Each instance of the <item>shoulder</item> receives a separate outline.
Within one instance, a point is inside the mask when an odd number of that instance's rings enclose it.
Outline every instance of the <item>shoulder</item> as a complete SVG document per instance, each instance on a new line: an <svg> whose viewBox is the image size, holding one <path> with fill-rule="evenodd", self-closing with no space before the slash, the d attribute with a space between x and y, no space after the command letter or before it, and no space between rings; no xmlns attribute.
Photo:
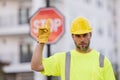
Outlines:
<svg viewBox="0 0 120 80"><path fill-rule="evenodd" d="M53 64L58 63L64 60L65 58L65 52L59 52L55 53L49 57L45 58L43 58L43 61L49 63L53 62L55 63Z"/></svg>
<svg viewBox="0 0 120 80"><path fill-rule="evenodd" d="M56 52L58 53L55 53L51 56L64 56L66 52Z"/></svg>
<svg viewBox="0 0 120 80"><path fill-rule="evenodd" d="M59 52L55 53L48 58L60 59L63 59L65 56L66 52Z"/></svg>
<svg viewBox="0 0 120 80"><path fill-rule="evenodd" d="M109 61L108 57L105 57L107 56L103 53L96 50L93 50L94 53L100 57L102 55L106 61Z"/></svg>
<svg viewBox="0 0 120 80"><path fill-rule="evenodd" d="M95 50L94 51L98 54L99 58L102 58L104 62L104 65L111 65L111 61L109 59L105 54Z"/></svg>
<svg viewBox="0 0 120 80"><path fill-rule="evenodd" d="M111 62L107 56L105 54L95 50L94 51L97 55L99 59L101 65L102 62L105 67L110 66L111 66Z"/></svg>
<svg viewBox="0 0 120 80"><path fill-rule="evenodd" d="M111 65L111 62L108 57L105 56L104 63L105 61L105 65Z"/></svg>

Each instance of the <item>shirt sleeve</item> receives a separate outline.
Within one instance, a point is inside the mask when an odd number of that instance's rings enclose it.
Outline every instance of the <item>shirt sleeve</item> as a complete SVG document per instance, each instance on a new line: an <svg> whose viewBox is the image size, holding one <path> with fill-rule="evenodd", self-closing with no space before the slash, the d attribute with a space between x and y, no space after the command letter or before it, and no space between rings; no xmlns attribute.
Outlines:
<svg viewBox="0 0 120 80"><path fill-rule="evenodd" d="M44 75L51 76L60 76L60 68L59 64L60 66L59 57L57 54L54 55L48 58L44 58L42 62L43 63L44 71L42 71L40 72Z"/></svg>
<svg viewBox="0 0 120 80"><path fill-rule="evenodd" d="M115 77L113 69L110 61L108 60L110 59L105 58L104 65L105 65L104 68L104 80L115 80Z"/></svg>

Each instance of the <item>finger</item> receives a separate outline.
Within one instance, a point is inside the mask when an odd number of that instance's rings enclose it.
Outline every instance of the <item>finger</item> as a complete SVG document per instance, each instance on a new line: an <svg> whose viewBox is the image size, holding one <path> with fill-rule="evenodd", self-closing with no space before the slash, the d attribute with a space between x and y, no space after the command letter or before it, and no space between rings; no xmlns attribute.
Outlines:
<svg viewBox="0 0 120 80"><path fill-rule="evenodd" d="M48 32L48 29L44 28L39 28L39 31L44 32Z"/></svg>
<svg viewBox="0 0 120 80"><path fill-rule="evenodd" d="M46 24L45 22L45 26L48 30L50 27L50 19L47 19Z"/></svg>
<svg viewBox="0 0 120 80"><path fill-rule="evenodd" d="M42 30L45 32L48 32L48 30L46 29Z"/></svg>

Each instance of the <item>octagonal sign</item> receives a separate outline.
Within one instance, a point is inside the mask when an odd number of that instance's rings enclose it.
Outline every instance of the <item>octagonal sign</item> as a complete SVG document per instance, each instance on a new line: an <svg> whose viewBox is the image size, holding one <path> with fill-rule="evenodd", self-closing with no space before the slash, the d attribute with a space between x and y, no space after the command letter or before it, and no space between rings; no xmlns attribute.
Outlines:
<svg viewBox="0 0 120 80"><path fill-rule="evenodd" d="M49 38L48 39L48 43L54 43L55 42L60 38L64 31L64 18L62 14L59 13L61 12L59 12L54 8L50 8L52 7L48 8L44 8L40 9L31 17L30 22L30 33L33 38L37 40L38 38L38 31L39 27L43 26L44 25L45 25L47 19L50 19L50 33L51 31Z"/></svg>

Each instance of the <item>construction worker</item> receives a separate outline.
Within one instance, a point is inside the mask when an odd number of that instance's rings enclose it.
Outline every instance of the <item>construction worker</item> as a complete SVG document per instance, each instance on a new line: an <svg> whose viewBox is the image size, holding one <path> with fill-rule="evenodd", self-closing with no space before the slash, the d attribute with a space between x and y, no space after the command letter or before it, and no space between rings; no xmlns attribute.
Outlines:
<svg viewBox="0 0 120 80"><path fill-rule="evenodd" d="M70 32L76 46L75 49L71 50L68 52L60 52L53 55L48 58L43 58L42 56L43 50L45 43L47 43L50 32L50 21L48 20L45 25L45 26L39 28L38 35L38 42L35 49L32 57L31 66L32 70L34 70L40 72L45 75L50 76L60 76L61 78L61 80L115 80L115 78L111 63L108 58L103 55L97 51L91 48L90 47L90 40L92 36L92 29L90 25L90 24L86 18L82 17L76 17L72 22ZM64 45L63 43L62 45Z"/></svg>

